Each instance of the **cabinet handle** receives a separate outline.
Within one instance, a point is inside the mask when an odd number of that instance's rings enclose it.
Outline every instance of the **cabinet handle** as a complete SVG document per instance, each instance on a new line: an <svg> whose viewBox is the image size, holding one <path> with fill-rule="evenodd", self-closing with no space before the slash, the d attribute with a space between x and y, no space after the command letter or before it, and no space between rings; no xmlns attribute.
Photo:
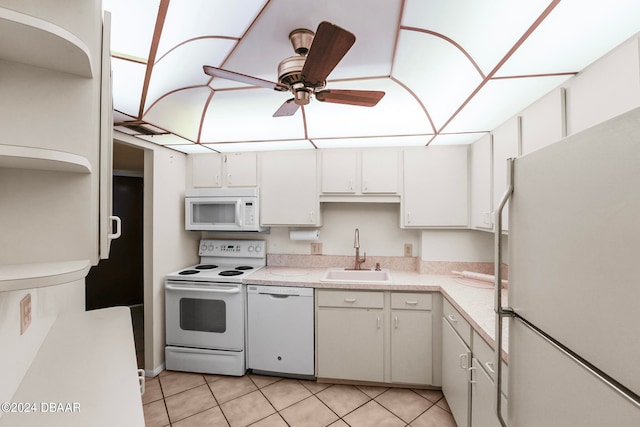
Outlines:
<svg viewBox="0 0 640 427"><path fill-rule="evenodd" d="M314 222L314 213L315 212L311 211L309 213L309 222L312 223Z"/></svg>
<svg viewBox="0 0 640 427"><path fill-rule="evenodd" d="M407 224L410 224L411 222L411 212L408 212L406 216L407 222Z"/></svg>
<svg viewBox="0 0 640 427"><path fill-rule="evenodd" d="M490 373L495 374L494 364L491 362L487 362L486 361L485 366Z"/></svg>
<svg viewBox="0 0 640 427"><path fill-rule="evenodd" d="M376 320L377 325L377 329L381 329L381 318L379 315Z"/></svg>
<svg viewBox="0 0 640 427"><path fill-rule="evenodd" d="M366 179L364 182L364 190L368 190L368 182Z"/></svg>
<svg viewBox="0 0 640 427"><path fill-rule="evenodd" d="M345 298L344 301L348 303L355 303L357 299L355 298Z"/></svg>
<svg viewBox="0 0 640 427"><path fill-rule="evenodd" d="M350 179L349 182L349 190L353 190L354 188L353 183L353 179Z"/></svg>
<svg viewBox="0 0 640 427"><path fill-rule="evenodd" d="M458 320L454 315L451 315L447 316L448 320L453 323L457 323L458 321Z"/></svg>
<svg viewBox="0 0 640 427"><path fill-rule="evenodd" d="M232 175L230 174L228 174L227 181L228 184L231 184L232 182Z"/></svg>
<svg viewBox="0 0 640 427"><path fill-rule="evenodd" d="M409 300L405 301L405 304L409 305L413 305L414 306L418 304L418 301L407 301Z"/></svg>
<svg viewBox="0 0 640 427"><path fill-rule="evenodd" d="M399 320L398 316L395 316L394 319L394 323L395 329L398 329L399 324Z"/></svg>
<svg viewBox="0 0 640 427"><path fill-rule="evenodd" d="M113 215L109 217L110 221L115 222L116 226L116 231L113 233L109 233L107 237L109 238L107 239L113 240L118 239L121 235L121 219L117 216Z"/></svg>
<svg viewBox="0 0 640 427"><path fill-rule="evenodd" d="M467 369L469 368L468 363L468 355L464 353L459 355L459 367L462 369Z"/></svg>
<svg viewBox="0 0 640 427"><path fill-rule="evenodd" d="M468 368L469 374L469 380L470 384L474 384L478 382L474 379L473 380L473 375L474 371L478 368L472 366Z"/></svg>
<svg viewBox="0 0 640 427"><path fill-rule="evenodd" d="M139 369L138 372L138 378L140 389L140 394L143 396L146 390L145 373L145 371L143 369Z"/></svg>

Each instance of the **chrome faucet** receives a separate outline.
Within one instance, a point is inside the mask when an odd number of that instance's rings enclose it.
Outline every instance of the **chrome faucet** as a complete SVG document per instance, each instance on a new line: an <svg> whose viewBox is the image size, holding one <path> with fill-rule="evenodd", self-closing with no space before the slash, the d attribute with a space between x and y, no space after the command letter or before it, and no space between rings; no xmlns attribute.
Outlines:
<svg viewBox="0 0 640 427"><path fill-rule="evenodd" d="M354 242L355 254L355 262L354 269L357 270L361 270L360 265L366 261L366 253L365 251L364 256L361 260L359 252L360 247L359 238L359 230L357 227L355 230Z"/></svg>

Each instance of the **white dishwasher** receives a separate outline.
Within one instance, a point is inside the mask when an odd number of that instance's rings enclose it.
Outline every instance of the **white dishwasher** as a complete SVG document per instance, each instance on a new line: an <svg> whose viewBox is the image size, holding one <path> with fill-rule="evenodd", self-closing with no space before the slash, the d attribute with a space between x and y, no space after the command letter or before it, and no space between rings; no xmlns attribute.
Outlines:
<svg viewBox="0 0 640 427"><path fill-rule="evenodd" d="M314 376L314 288L308 288L247 285L247 368L259 373L282 374L307 377Z"/></svg>

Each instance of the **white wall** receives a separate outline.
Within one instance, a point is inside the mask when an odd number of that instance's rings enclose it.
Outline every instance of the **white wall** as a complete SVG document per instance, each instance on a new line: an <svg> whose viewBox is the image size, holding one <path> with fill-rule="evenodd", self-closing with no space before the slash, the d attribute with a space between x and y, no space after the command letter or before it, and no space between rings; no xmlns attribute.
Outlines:
<svg viewBox="0 0 640 427"><path fill-rule="evenodd" d="M85 281L81 281L55 286L33 289L5 292L0 292L0 341L2 345L0 353L0 402L10 402L14 394L57 316L64 313L84 311L85 305ZM31 294L32 316L31 324L24 334L20 336L20 302L27 294Z"/></svg>
<svg viewBox="0 0 640 427"><path fill-rule="evenodd" d="M470 262L493 262L493 256L494 234L482 231L468 230L423 230L421 238L421 259L424 261L447 261Z"/></svg>
<svg viewBox="0 0 640 427"><path fill-rule="evenodd" d="M198 262L197 244L200 237L198 233L187 232L184 228L184 197L186 177L187 156L179 152L139 140L127 135L117 132L113 137L120 142L144 150L144 311L145 337L145 368L147 375L157 375L164 365L165 330L164 297L164 278L168 273Z"/></svg>

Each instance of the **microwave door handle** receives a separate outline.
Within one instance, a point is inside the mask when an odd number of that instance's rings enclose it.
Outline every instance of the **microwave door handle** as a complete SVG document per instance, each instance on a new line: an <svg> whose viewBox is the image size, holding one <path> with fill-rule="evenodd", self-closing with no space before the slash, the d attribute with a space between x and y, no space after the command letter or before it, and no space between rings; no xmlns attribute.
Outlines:
<svg viewBox="0 0 640 427"><path fill-rule="evenodd" d="M170 285L168 284L164 287L169 290L180 291L195 291L213 293L218 293L233 294L240 293L240 289L238 288L224 289L204 287L192 287L177 285Z"/></svg>
<svg viewBox="0 0 640 427"><path fill-rule="evenodd" d="M243 226L243 214L242 209L244 206L243 200L239 199L236 203L236 212L237 224L241 229Z"/></svg>

